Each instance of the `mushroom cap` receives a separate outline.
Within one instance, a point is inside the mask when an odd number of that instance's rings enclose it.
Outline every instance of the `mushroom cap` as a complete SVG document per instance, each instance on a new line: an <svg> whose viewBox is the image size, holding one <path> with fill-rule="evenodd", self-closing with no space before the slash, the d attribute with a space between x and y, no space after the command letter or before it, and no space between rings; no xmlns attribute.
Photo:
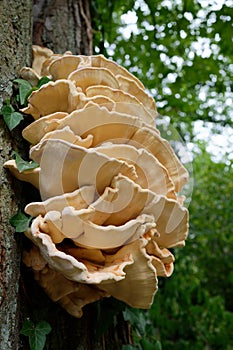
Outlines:
<svg viewBox="0 0 233 350"><path fill-rule="evenodd" d="M55 243L60 243L65 238L71 239L76 245L87 248L96 249L110 249L122 246L136 240L152 228L155 227L153 216L145 215L138 216L136 219L130 220L124 224L119 226L112 225L104 226L95 224L89 221L85 221L82 216L82 213L87 211L83 210L76 211L71 207L66 207L61 214L58 212L48 212L44 218L46 223L50 222L49 229L49 233Z"/></svg>
<svg viewBox="0 0 233 350"><path fill-rule="evenodd" d="M111 261L105 261L105 264L101 265L97 265L89 261L88 264L81 262L72 256L58 249L51 239L50 236L42 231L41 224L43 228L44 219L39 215L32 223L31 228L25 232L26 236L39 248L42 256L51 268L58 272L62 273L65 278L77 282L91 284L97 284L101 282L108 283L126 278L125 277L124 267L133 263L133 261L129 253L122 254L121 259L115 253L111 257Z"/></svg>
<svg viewBox="0 0 233 350"><path fill-rule="evenodd" d="M27 126L22 132L22 136L33 145L37 143L43 138L45 134L51 130L54 130L59 125L58 121L68 115L68 113L64 112L55 112L44 117L36 120L32 123Z"/></svg>
<svg viewBox="0 0 233 350"><path fill-rule="evenodd" d="M23 113L30 114L36 119L56 112L66 112L70 113L72 111L77 107L80 97L80 96L76 89L74 84L70 81L64 80L59 80L55 82L49 82L41 86L39 90L32 92L28 99L28 106L22 109Z"/></svg>
<svg viewBox="0 0 233 350"><path fill-rule="evenodd" d="M102 154L97 152L94 148L88 149L78 146L62 140L48 139L32 147L30 151L30 157L38 163L40 164L40 192L42 199L47 199L54 196L60 195L64 193L71 192L83 186L95 186L97 191L99 194L103 193L104 189L109 186L113 177L118 174L121 173L133 179L137 176L135 172L135 168L123 161L108 157Z"/></svg>
<svg viewBox="0 0 233 350"><path fill-rule="evenodd" d="M132 307L145 309L149 309L153 301L154 296L158 288L157 276L155 267L153 265L152 261L152 257L146 253L146 248L147 240L144 238L140 238L134 242L121 248L116 256L128 253L132 255L132 258L134 262L133 264L126 266L125 270L126 274L126 278L120 281L112 283L106 284L101 283L98 287L111 295L116 298L126 303Z"/></svg>
<svg viewBox="0 0 233 350"><path fill-rule="evenodd" d="M102 195L93 201L94 197L94 187L84 187L70 194L49 199L41 203L31 203L25 208L26 212L32 215L45 215L44 220L48 227L45 230L56 244L67 238L72 239L77 245L93 248L101 248L105 249L112 248L128 243L142 235L156 226L157 233L153 238L160 247L172 247L182 245L187 236L188 228L188 212L178 202L161 195L157 195L153 192L147 189L143 189L133 181L122 175L118 175L112 179L111 187L107 187Z"/></svg>
<svg viewBox="0 0 233 350"><path fill-rule="evenodd" d="M71 51L67 51L63 54L56 54L52 53L52 55L51 55L43 62L41 70L41 76L49 76L51 77L49 73L49 68L52 63L58 59L67 55L71 55L72 54Z"/></svg>
<svg viewBox="0 0 233 350"><path fill-rule="evenodd" d="M20 75L23 79L28 81L32 86L36 86L37 85L40 78L40 76L36 71L31 68L27 67L23 67L20 71Z"/></svg>
<svg viewBox="0 0 233 350"><path fill-rule="evenodd" d="M113 88L107 85L100 84L98 85L92 85L87 88L86 89L86 96L89 97L93 97L97 95L101 95L109 97L111 99L116 102L141 105L141 102L134 96L121 90L118 88Z"/></svg>
<svg viewBox="0 0 233 350"><path fill-rule="evenodd" d="M67 312L73 316L78 318L82 317L83 313L82 308L86 305L92 303L110 295L106 292L102 291L95 287L91 285L71 281L66 278L60 273L59 273L54 270L47 267L43 271L34 273L35 278L43 288L50 298L54 301L59 303Z"/></svg>
<svg viewBox="0 0 233 350"><path fill-rule="evenodd" d="M156 228L157 234L153 236L153 240L155 240L159 247L173 247L183 245L188 233L188 213L187 209L181 206L178 201L166 197L162 195L158 195L153 192L146 189L143 189L133 181L122 175L114 178L112 186L119 189L118 193L119 203L125 202L127 204L119 206L117 202L112 210L111 216L103 224L115 224L128 221L139 215L146 214L152 216L154 221L156 224Z"/></svg>
<svg viewBox="0 0 233 350"><path fill-rule="evenodd" d="M46 267L40 271L37 271L35 275L43 287L53 300L59 301L63 305L61 299L64 295L68 295L78 287L75 282L82 283L86 283L89 287L92 283L99 291L106 292L100 295L111 295L120 300L124 301L133 307L146 308L150 307L154 295L157 290L157 285L156 270L152 263L153 259L152 256L148 255L145 248L148 242L146 238L141 238L119 249L116 253L104 255L105 259L104 265L98 265L85 261L82 263L73 257L57 249L48 235L40 232L40 222L43 218L39 217L33 221L31 229L25 233L38 247L42 256L48 264L49 269ZM132 284L136 282L138 288L131 288ZM74 295L75 299L78 303L79 299L78 295ZM123 284L118 282L122 280L126 280ZM61 283L55 283L54 278L58 278L55 280ZM67 311L73 313L72 308ZM70 282L65 281L64 278L70 280Z"/></svg>
<svg viewBox="0 0 233 350"><path fill-rule="evenodd" d="M136 82L131 79L125 77L121 75L117 75L117 80L119 84L120 89L121 89L126 92L127 92L132 95L137 97L140 102L143 103L144 106L150 110L156 110L156 107L155 102L152 96L149 96L145 91L145 90L140 87Z"/></svg>
<svg viewBox="0 0 233 350"><path fill-rule="evenodd" d="M48 139L57 139L66 141L75 145L87 148L91 147L93 139L93 136L91 135L87 135L87 137L83 138L82 138L79 136L74 134L72 130L67 126L62 129L54 130L55 131L48 132L41 138L41 142Z"/></svg>
<svg viewBox="0 0 233 350"><path fill-rule="evenodd" d="M23 261L25 265L32 268L34 272L34 277L43 288L48 295L53 301L58 302L72 315L79 318L83 315L82 309L85 305L98 300L104 297L109 296L107 293L96 288L91 285L76 282L65 278L63 274L55 270L50 268L47 263L40 254L40 250L34 245L29 252L23 251Z"/></svg>
<svg viewBox="0 0 233 350"><path fill-rule="evenodd" d="M173 254L167 249L166 248L160 249L158 245L154 240L150 240L146 247L146 253L152 256L152 263L153 265L156 269L157 276L168 277L173 273L174 267L174 259L175 261Z"/></svg>
<svg viewBox="0 0 233 350"><path fill-rule="evenodd" d="M138 128L142 127L143 123L140 119L134 116L129 115L126 113L119 113L115 111L110 111L104 106L93 105L92 107L82 109L78 111L74 111L61 121L57 129L61 129L68 125L72 131L77 135L84 137L88 134L93 134L93 148L107 141L118 143L125 143L131 138Z"/></svg>
<svg viewBox="0 0 233 350"><path fill-rule="evenodd" d="M159 246L163 248L173 248L179 246L183 246L188 234L188 213L187 209L183 207L176 201L167 198L163 196L159 196L156 200L152 201L142 212L148 215L153 215L156 223L156 228L159 235L153 238Z"/></svg>
<svg viewBox="0 0 233 350"><path fill-rule="evenodd" d="M63 55L65 56L59 57L50 64L49 71L54 80L63 79L67 79L70 73L78 69L78 68L89 67L103 68L107 69L112 72L115 76L118 75L124 76L134 81L140 88L144 89L143 84L132 74L123 67L119 65L115 62L106 58L102 55L85 56L83 55L78 56L70 55Z"/></svg>
<svg viewBox="0 0 233 350"><path fill-rule="evenodd" d="M127 143L137 148L143 148L154 155L158 160L167 170L169 176L174 183L176 192L179 192L188 180L188 173L184 166L180 162L169 143L159 135L159 133L155 130L146 126L144 122L137 118L129 115L113 111L109 111L105 108L96 105L90 108L86 108L79 111L75 111L61 121L58 129L63 128L68 125L75 134L85 137L89 134L93 134L93 147L102 144L103 142L110 141L116 143Z"/></svg>
<svg viewBox="0 0 233 350"><path fill-rule="evenodd" d="M39 167L21 172L18 169L15 160L10 160L4 163L4 168L9 169L10 172L18 179L22 181L28 182L30 183L37 188L39 188L39 183L40 169Z"/></svg>
<svg viewBox="0 0 233 350"><path fill-rule="evenodd" d="M143 127L138 129L133 136L129 142L129 144L133 145L137 148L142 147L153 154L159 161L167 170L170 177L174 183L176 192L179 192L187 182L189 177L188 172L184 166L180 162L178 158L170 145L168 141L162 138L153 130L147 127Z"/></svg>
<svg viewBox="0 0 233 350"><path fill-rule="evenodd" d="M98 85L109 86L116 89L120 87L117 80L111 71L105 68L85 67L86 68L81 68L74 71L69 75L68 80L75 82L75 85L80 88L85 92L88 87L94 85Z"/></svg>
<svg viewBox="0 0 233 350"><path fill-rule="evenodd" d="M37 45L33 45L32 47L33 53L33 61L32 68L40 77L41 73L42 67L44 63L47 59L53 55L53 51L45 47L41 47Z"/></svg>
<svg viewBox="0 0 233 350"><path fill-rule="evenodd" d="M77 69L81 61L83 56L66 55L59 58L55 60L50 64L49 68L49 72L51 75L54 81L61 79L67 79L70 73L71 73Z"/></svg>
<svg viewBox="0 0 233 350"><path fill-rule="evenodd" d="M97 147L96 148L97 151L110 157L123 160L130 164L134 166L137 174L138 175L135 181L138 184L143 188L146 188L158 194L162 194L174 199L176 199L174 184L169 176L167 171L165 167L150 153L146 149L140 148L138 149L128 144L115 144L107 143Z"/></svg>
<svg viewBox="0 0 233 350"><path fill-rule="evenodd" d="M35 217L39 215L45 216L46 212L53 211L59 211L61 212L64 208L68 206L72 207L77 210L87 208L89 204L93 202L95 195L95 190L94 186L84 186L71 193L66 193L59 196L56 196L48 199L43 202L33 202L28 204L25 208L25 212L30 215Z"/></svg>
<svg viewBox="0 0 233 350"><path fill-rule="evenodd" d="M115 102L114 106L114 110L121 113L125 113L127 110L127 114L133 115L138 117L147 123L152 125L154 128L154 120L157 115L157 111L146 108L138 99L136 96L131 95L131 94L119 89L115 89L108 86L99 85L95 86L89 86L86 90L86 97L93 97L97 95L101 95L109 97L113 101Z"/></svg>

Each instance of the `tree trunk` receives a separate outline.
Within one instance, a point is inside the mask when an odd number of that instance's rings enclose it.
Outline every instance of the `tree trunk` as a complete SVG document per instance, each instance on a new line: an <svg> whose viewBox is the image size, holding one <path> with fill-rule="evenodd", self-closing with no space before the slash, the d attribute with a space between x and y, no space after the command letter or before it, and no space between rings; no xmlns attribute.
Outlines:
<svg viewBox="0 0 233 350"><path fill-rule="evenodd" d="M45 46L58 53L63 53L66 51L70 51L74 54L81 54L88 55L92 54L92 31L89 7L89 1L85 0L35 0L33 8L34 25L33 26L33 43L41 46Z"/></svg>
<svg viewBox="0 0 233 350"><path fill-rule="evenodd" d="M7 350L19 348L19 300L18 296L19 282L20 255L19 246L16 241L13 228L9 225L9 219L17 210L19 203L20 191L17 186L13 189L12 179L3 168L4 161L8 160L13 146L16 147L17 139L15 132L13 133L15 137L13 140L1 117L0 124L0 151L1 155L0 160L0 349ZM30 64L31 41L31 0L22 0L18 1L10 0L0 1L0 56L0 109L4 100L10 97L12 93L12 82L18 75L19 69L26 64ZM17 197L14 193L17 192Z"/></svg>
<svg viewBox="0 0 233 350"><path fill-rule="evenodd" d="M46 348L53 350L82 350L121 349L122 342L127 343L128 337L127 326L118 311L122 308L122 304L110 299L84 307L84 315L80 320L69 315L58 305L50 301L34 280L30 272L23 265L20 273L20 248L28 243L26 238L21 234L15 235L13 230L9 223L9 219L18 209L24 207L28 194L32 196L33 189L11 178L2 167L4 162L9 159L12 148L18 149L24 156L27 152L27 146L22 142L21 133L22 127L18 127L10 133L2 120L0 120L0 169L1 173L0 202L0 316L0 349L4 350L29 349L28 340L25 336L19 336L20 330L24 321L28 318L34 322L44 320L50 323L52 330L47 339ZM0 2L0 50L1 54L0 65L1 69L0 98L0 109L4 100L12 95L12 82L18 75L19 69L24 65L30 66L32 37L34 44L45 46L58 53L62 53L68 50L75 54L92 54L92 34L88 0L35 0L33 6L31 0L8 1L4 0ZM114 321L115 326L106 331L108 324ZM34 21L32 34L31 13L33 14Z"/></svg>

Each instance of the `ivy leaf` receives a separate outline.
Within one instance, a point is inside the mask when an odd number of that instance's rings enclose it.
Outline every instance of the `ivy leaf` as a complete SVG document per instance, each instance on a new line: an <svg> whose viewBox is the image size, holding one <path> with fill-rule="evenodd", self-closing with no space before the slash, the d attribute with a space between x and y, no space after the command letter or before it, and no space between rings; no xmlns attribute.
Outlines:
<svg viewBox="0 0 233 350"><path fill-rule="evenodd" d="M32 86L29 82L23 79L15 79L14 82L18 83L19 86L19 90L20 104L23 105L27 103L27 99L29 92L31 92L33 91Z"/></svg>
<svg viewBox="0 0 233 350"><path fill-rule="evenodd" d="M22 213L23 212L19 212L12 217L11 217L9 221L12 226L15 227L16 232L25 232L28 228L30 225L30 223L32 219L31 215L30 217L29 217Z"/></svg>
<svg viewBox="0 0 233 350"><path fill-rule="evenodd" d="M154 350L162 350L162 346L160 341L157 341L155 345Z"/></svg>
<svg viewBox="0 0 233 350"><path fill-rule="evenodd" d="M10 103L8 103L2 107L1 112L3 115L8 115L14 112L15 111L13 107Z"/></svg>
<svg viewBox="0 0 233 350"><path fill-rule="evenodd" d="M16 166L20 173L26 170L29 170L37 168L40 165L34 161L29 161L31 162L26 161L20 157L20 156L17 152L13 152L13 156L15 157Z"/></svg>
<svg viewBox="0 0 233 350"><path fill-rule="evenodd" d="M33 335L35 326L34 327L34 323L30 320L28 319L24 321L22 328L20 331L20 334L22 334L26 336L30 336Z"/></svg>
<svg viewBox="0 0 233 350"><path fill-rule="evenodd" d="M1 112L3 116L4 120L8 127L11 132L20 122L23 118L22 114L18 112L15 112L14 107L13 109L12 105L8 104L9 105L4 105L1 110Z"/></svg>
<svg viewBox="0 0 233 350"><path fill-rule="evenodd" d="M33 87L33 88L30 89L32 90L29 90L25 97L25 100L24 105L27 106L28 102L28 100L29 96L33 93L31 92L35 91L39 89L37 87Z"/></svg>
<svg viewBox="0 0 233 350"><path fill-rule="evenodd" d="M24 323L20 333L24 335L29 337L29 341L30 349L33 350L43 350L46 342L46 335L50 333L51 331L51 326L45 321L41 321L39 322L35 325L32 321L28 320L27 319Z"/></svg>
<svg viewBox="0 0 233 350"><path fill-rule="evenodd" d="M46 84L50 81L52 80L50 79L46 76L43 76L38 82L37 86L38 90L42 85Z"/></svg>
<svg viewBox="0 0 233 350"><path fill-rule="evenodd" d="M146 330L146 318L144 313L142 310L136 309L135 310L127 307L125 311L123 311L123 316L125 321L129 321L132 326L136 329L138 330L138 331L141 335L145 334Z"/></svg>
<svg viewBox="0 0 233 350"><path fill-rule="evenodd" d="M157 340L155 344L150 342L150 341L144 338L145 339L142 339L141 343L143 350L162 350L161 343L158 341Z"/></svg>
<svg viewBox="0 0 233 350"><path fill-rule="evenodd" d="M10 131L14 129L21 121L22 119L23 121L23 117L21 113L19 112L13 112L9 118L9 120L7 117L5 118L4 119L8 126L10 130Z"/></svg>

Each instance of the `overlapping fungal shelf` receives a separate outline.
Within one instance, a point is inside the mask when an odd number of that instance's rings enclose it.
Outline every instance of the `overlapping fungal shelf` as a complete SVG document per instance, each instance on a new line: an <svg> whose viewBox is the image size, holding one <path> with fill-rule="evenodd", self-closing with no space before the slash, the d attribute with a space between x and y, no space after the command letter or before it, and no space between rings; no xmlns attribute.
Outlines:
<svg viewBox="0 0 233 350"><path fill-rule="evenodd" d="M157 113L154 99L146 92L142 83L124 68L101 55L93 56L75 56L68 52L62 55L58 55L45 48L33 46L34 58L32 68L25 67L21 71L22 77L35 85L42 76L47 76L52 80L33 93L28 98L28 106L22 111L32 116L35 120L23 130L23 136L30 144L30 158L39 164L38 168L19 173L14 160L9 160L5 165L18 179L31 183L40 190L41 202L28 203L24 211L35 218L25 234L33 242L32 249L23 253L23 260L26 265L33 269L35 278L52 300L57 301L71 314L81 318L83 306L105 297L112 296L136 308L149 308L157 290L157 276L171 276L173 271L174 257L168 248L183 246L188 233L188 212L184 207L179 193L188 179L188 173L182 165L167 141L162 138L154 123Z"/></svg>

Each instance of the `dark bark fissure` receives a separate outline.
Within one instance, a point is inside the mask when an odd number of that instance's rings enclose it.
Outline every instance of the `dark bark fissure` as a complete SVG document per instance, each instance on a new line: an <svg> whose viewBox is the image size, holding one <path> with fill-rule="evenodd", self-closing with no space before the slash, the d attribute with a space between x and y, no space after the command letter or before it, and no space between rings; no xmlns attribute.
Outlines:
<svg viewBox="0 0 233 350"><path fill-rule="evenodd" d="M69 50L74 54L92 54L92 32L89 5L88 1L80 0L75 1L73 0L35 0L33 7L34 26L33 31L33 43L37 45L45 46L58 53L62 53Z"/></svg>

